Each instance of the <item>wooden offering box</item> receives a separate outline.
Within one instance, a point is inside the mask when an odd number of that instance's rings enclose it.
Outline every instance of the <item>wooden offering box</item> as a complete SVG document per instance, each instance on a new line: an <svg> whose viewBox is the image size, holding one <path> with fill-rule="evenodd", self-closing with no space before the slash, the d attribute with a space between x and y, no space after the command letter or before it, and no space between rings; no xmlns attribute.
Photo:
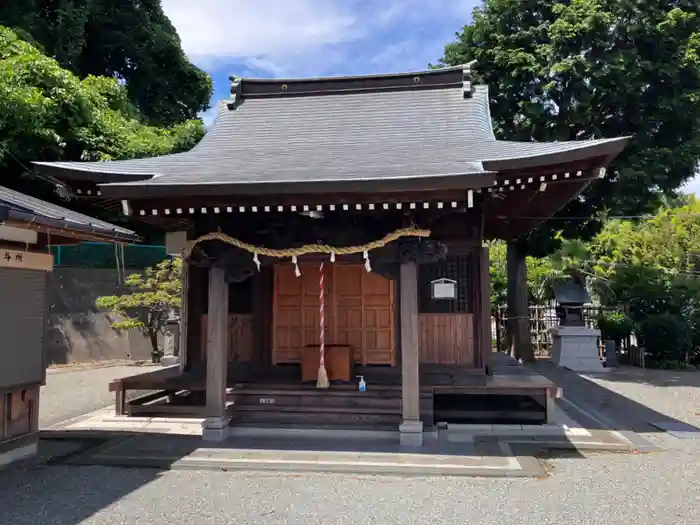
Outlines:
<svg viewBox="0 0 700 525"><path fill-rule="evenodd" d="M325 345L325 350L324 359L329 381L335 381L350 382L352 378L354 366L354 349L349 345ZM316 381L319 367L320 355L320 345L307 345L302 349L301 356L301 367L302 381L307 382Z"/></svg>

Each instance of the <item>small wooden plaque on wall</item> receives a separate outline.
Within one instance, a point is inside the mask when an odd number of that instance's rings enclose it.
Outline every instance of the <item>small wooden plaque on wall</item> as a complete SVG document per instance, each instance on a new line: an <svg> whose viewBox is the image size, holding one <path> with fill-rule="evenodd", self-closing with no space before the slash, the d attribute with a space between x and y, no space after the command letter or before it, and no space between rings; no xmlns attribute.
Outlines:
<svg viewBox="0 0 700 525"><path fill-rule="evenodd" d="M447 300L452 300L457 298L457 282L454 280L446 278L442 278L431 281L431 299L440 300L442 299Z"/></svg>
<svg viewBox="0 0 700 525"><path fill-rule="evenodd" d="M9 268L30 270L53 271L53 258L52 254L34 252L0 248L0 268Z"/></svg>

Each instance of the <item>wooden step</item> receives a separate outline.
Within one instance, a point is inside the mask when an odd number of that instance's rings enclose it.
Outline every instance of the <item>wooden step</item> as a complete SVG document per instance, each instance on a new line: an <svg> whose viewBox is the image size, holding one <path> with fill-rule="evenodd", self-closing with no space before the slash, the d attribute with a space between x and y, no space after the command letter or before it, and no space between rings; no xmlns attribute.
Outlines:
<svg viewBox="0 0 700 525"><path fill-rule="evenodd" d="M313 383L239 383L234 385L234 389L248 391L302 391L312 393L324 394L329 393L339 394L346 393L344 394L358 393L359 391L356 384L331 384L329 388L324 389L318 388ZM397 385L386 385L374 384L367 387L366 393L387 393L387 395L400 395L401 387ZM427 389L426 392L431 392Z"/></svg>
<svg viewBox="0 0 700 525"><path fill-rule="evenodd" d="M354 414L396 415L401 413L391 409L363 408L355 408L350 411L342 407L307 407L301 406L277 407L273 405L249 406L242 406L236 405L234 411L248 412L255 411L269 412L302 413L337 414Z"/></svg>
<svg viewBox="0 0 700 525"><path fill-rule="evenodd" d="M351 390L313 389L300 389L260 388L233 388L232 394L270 396L301 395L311 397L359 397L357 396L380 398L401 399L401 391L377 390L362 392L355 389Z"/></svg>
<svg viewBox="0 0 700 525"><path fill-rule="evenodd" d="M392 409L400 412L401 406L401 398L395 398L364 396L308 396L302 393L285 395L275 394L252 394L239 392L231 395L237 406L258 406L297 407L339 408L349 410L363 408Z"/></svg>
<svg viewBox="0 0 700 525"><path fill-rule="evenodd" d="M516 410L436 410L435 415L436 421L454 421L459 420L472 421L475 423L479 423L483 422L492 423L500 421L518 421L522 424L530 424L543 422L546 418L545 412L520 411Z"/></svg>
<svg viewBox="0 0 700 525"><path fill-rule="evenodd" d="M379 429L388 428L397 428L401 421L400 414L371 411L362 411L352 412L341 409L328 409L324 410L304 408L298 408L291 410L277 410L261 409L257 407L237 407L233 412L233 424L242 423L263 423L269 425L279 425L298 424L329 427L344 426L348 427L365 426Z"/></svg>
<svg viewBox="0 0 700 525"><path fill-rule="evenodd" d="M232 386L235 390L287 391L291 390L295 391L316 392L320 394L332 392L335 393L359 393L357 383L341 383L331 384L329 388L325 389L321 389L316 387L315 383L290 382L284 383L268 383L260 382L242 383L238 382ZM374 383L368 382L366 393L378 392L393 393L400 396L401 390L401 385L391 384ZM421 393L425 395L430 395L434 391L432 386L421 385Z"/></svg>

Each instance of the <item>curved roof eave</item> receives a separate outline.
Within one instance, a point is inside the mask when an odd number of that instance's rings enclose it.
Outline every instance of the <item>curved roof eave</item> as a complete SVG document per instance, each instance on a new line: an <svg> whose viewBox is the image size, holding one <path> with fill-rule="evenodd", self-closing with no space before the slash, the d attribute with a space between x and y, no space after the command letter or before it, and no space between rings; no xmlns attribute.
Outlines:
<svg viewBox="0 0 700 525"><path fill-rule="evenodd" d="M49 162L33 161L32 163L40 173L61 180L101 183L140 181L145 181L158 176L157 170L148 169L148 163L139 167L138 161L149 161L160 157L155 157L147 159L135 159L131 161L71 162ZM129 162L129 165L120 165L119 162ZM138 164L133 165L134 161Z"/></svg>
<svg viewBox="0 0 700 525"><path fill-rule="evenodd" d="M103 196L115 199L186 196L245 195L291 194L295 193L316 194L333 192L352 193L410 191L428 191L444 189L473 189L491 186L495 180L496 172L480 170L460 173L453 173L386 178L382 179L334 179L294 180L263 182L220 183L216 182L202 184L197 182L172 184L166 181L135 184L127 183L103 184L99 186Z"/></svg>
<svg viewBox="0 0 700 525"><path fill-rule="evenodd" d="M481 160L485 169L500 172L535 168L563 164L573 163L601 157L605 159L600 163L600 167L605 167L620 154L632 138L631 136L617 138L555 143L527 143L503 141L497 141L505 148L512 147L516 150L512 155L499 158ZM546 144L546 148L541 147Z"/></svg>

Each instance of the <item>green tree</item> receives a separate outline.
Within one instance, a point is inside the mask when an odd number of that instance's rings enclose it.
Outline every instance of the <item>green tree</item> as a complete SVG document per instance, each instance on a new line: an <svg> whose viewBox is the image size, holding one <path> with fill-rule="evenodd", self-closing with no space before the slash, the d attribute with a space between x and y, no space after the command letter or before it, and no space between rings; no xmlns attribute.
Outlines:
<svg viewBox="0 0 700 525"><path fill-rule="evenodd" d="M543 305L553 298L553 290L552 286L556 280L564 275L569 267L562 264L555 264L551 257L536 258L527 256L527 284L529 303L533 305ZM495 306L505 305L507 301L507 247L504 241L493 241L489 243L490 255L491 303Z"/></svg>
<svg viewBox="0 0 700 525"><path fill-rule="evenodd" d="M649 362L658 366L675 366L689 358L695 360L700 344L700 203L692 195L680 200L686 204L673 208L663 207L651 218L640 220L610 220L598 235L582 250L572 257L564 257L558 252L551 256L555 263L572 271L579 271L588 276L590 286L596 298L604 305L618 307L627 312L633 321L638 339L647 346Z"/></svg>
<svg viewBox="0 0 700 525"><path fill-rule="evenodd" d="M489 85L494 128L499 138L515 140L566 140L633 135L633 142L608 170L608 177L595 183L557 214L561 217L591 217L591 220L551 220L511 247L516 261L528 255L544 256L560 247L562 238L590 239L602 227L599 218L609 213L630 215L653 210L664 196L673 197L677 189L694 175L700 154L700 5L692 1L620 0L487 0L473 12L473 19L446 48L440 64L457 65L475 60L474 80ZM526 343L515 344L525 359L535 358ZM512 281L508 284L514 298L523 284ZM516 319L526 314L518 311Z"/></svg>
<svg viewBox="0 0 700 525"><path fill-rule="evenodd" d="M607 178L594 183L585 193L585 198L576 200L561 212L560 216L595 217L611 211L618 215L654 211L663 195L674 196L677 189L693 176L700 156L700 3L690 1L622 0L487 0L474 13L472 23L466 26L453 43L447 45L441 63L454 66L476 59L475 80L489 84L495 131L500 138L520 140L566 140L633 135L633 142L608 170ZM553 240L553 231L563 231L565 237L592 236L600 225L596 223L556 221L555 227L541 228L541 235Z"/></svg>
<svg viewBox="0 0 700 525"><path fill-rule="evenodd" d="M21 37L34 44L50 57L55 57L62 67L82 78L93 75L120 79L125 85L130 99L150 125L169 126L196 118L199 112L208 109L213 86L209 76L190 62L183 52L177 32L164 13L159 0L24 0L3 2L0 8L0 24L16 30Z"/></svg>
<svg viewBox="0 0 700 525"><path fill-rule="evenodd" d="M200 120L190 120L169 128L161 128L145 125L138 119L138 111L129 100L125 88L112 78L89 76L82 80L60 66L56 60L46 57L36 48L17 37L13 31L0 26L0 183L48 199L54 198L47 188L37 187L35 179L19 179L33 160L93 160L130 158L157 155L188 150L201 139L205 131Z"/></svg>
<svg viewBox="0 0 700 525"><path fill-rule="evenodd" d="M173 312L177 312L181 307L181 296L182 290L181 279L182 263L180 257L163 261L154 267L148 268L142 273L136 273L129 276L124 283L133 290L123 295L99 297L96 301L96 305L99 309L104 310L115 316L117 320L112 322L111 327L120 330L138 330L148 338L152 347L152 357L154 362L158 362L163 353L158 342L158 334L163 334L168 320Z"/></svg>

